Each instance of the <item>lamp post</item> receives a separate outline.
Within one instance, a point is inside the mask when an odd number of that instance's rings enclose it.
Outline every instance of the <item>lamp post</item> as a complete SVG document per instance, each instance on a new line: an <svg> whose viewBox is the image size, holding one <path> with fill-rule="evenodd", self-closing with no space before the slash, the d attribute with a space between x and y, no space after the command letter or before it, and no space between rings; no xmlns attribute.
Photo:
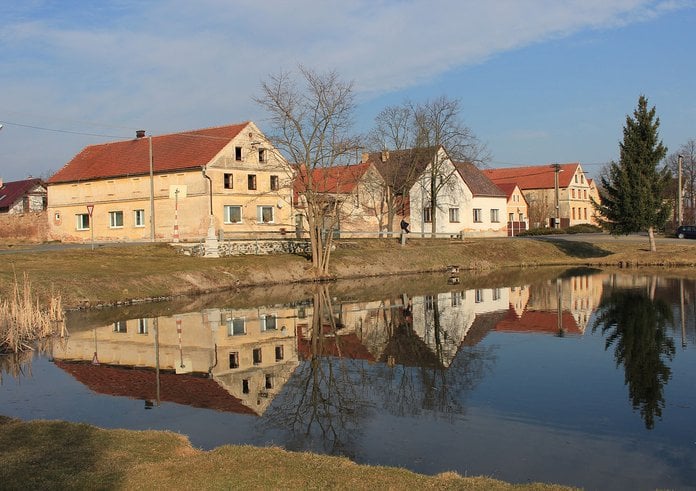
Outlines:
<svg viewBox="0 0 696 491"><path fill-rule="evenodd" d="M677 225L681 227L683 220L683 213L682 190L682 176L683 156L678 154L678 188L677 192L678 204L678 208Z"/></svg>

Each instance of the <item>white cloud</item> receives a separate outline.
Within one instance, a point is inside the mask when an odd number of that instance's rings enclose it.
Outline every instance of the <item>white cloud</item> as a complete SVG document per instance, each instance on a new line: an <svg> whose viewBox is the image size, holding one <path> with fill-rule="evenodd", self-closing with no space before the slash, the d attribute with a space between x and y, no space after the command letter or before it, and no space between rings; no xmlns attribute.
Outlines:
<svg viewBox="0 0 696 491"><path fill-rule="evenodd" d="M261 79L281 69L293 69L299 62L316 69L337 69L345 78L354 80L358 91L371 96L427 82L456 67L475 64L497 54L588 29L608 29L650 19L667 11L693 6L694 1L600 0L498 0L489 2L448 0L294 1L213 0L154 2L121 1L102 8L48 10L50 3L40 1L0 8L0 40L3 46L0 69L4 76L0 107L18 114L40 114L39 118L29 117L24 121L54 128L58 119L89 120L116 125L142 127L158 132L260 118L251 98L257 91ZM57 156L62 159L80 149L71 148ZM0 148L0 159L8 155Z"/></svg>

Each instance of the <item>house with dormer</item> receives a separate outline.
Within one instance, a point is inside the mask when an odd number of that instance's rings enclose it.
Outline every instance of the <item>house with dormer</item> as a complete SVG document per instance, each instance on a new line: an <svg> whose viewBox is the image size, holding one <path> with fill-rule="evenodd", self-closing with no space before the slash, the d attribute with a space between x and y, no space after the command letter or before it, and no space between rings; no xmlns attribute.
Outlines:
<svg viewBox="0 0 696 491"><path fill-rule="evenodd" d="M72 242L97 241L176 241L198 240L211 234L258 234L283 231L292 227L292 192L293 170L253 122L236 124L147 137L144 131L138 131L134 139L87 146L48 180L48 215L50 234L53 239Z"/></svg>
<svg viewBox="0 0 696 491"><path fill-rule="evenodd" d="M590 181L580 163L566 163L535 166L515 167L492 169L487 169L483 171L495 184L516 184L522 192L528 204L528 214L531 227L553 226L555 218L560 219L560 227L565 227L593 222L594 210L591 200L591 190Z"/></svg>

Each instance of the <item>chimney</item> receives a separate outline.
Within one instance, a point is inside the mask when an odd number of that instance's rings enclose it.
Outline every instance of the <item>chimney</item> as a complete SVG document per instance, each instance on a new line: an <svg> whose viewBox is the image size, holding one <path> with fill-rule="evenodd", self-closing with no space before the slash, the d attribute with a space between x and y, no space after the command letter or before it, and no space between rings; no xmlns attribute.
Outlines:
<svg viewBox="0 0 696 491"><path fill-rule="evenodd" d="M383 150L381 153L381 158L382 162L386 162L389 158L389 151L387 150Z"/></svg>
<svg viewBox="0 0 696 491"><path fill-rule="evenodd" d="M137 139L144 138L146 133L145 130L136 130L136 137Z"/></svg>
<svg viewBox="0 0 696 491"><path fill-rule="evenodd" d="M363 152L361 158L361 163L367 163L369 160L369 153L367 152Z"/></svg>

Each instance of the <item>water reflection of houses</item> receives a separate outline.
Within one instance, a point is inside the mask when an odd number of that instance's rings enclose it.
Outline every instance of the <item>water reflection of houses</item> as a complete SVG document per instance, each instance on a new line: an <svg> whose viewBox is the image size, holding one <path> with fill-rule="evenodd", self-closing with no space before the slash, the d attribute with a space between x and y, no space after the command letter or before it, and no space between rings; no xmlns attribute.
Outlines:
<svg viewBox="0 0 696 491"><path fill-rule="evenodd" d="M198 387L200 400L217 400L210 408L234 410L236 400L261 415L298 365L297 346L295 332L295 309L288 306L266 306L252 309L214 309L165 317L120 320L113 323L72 332L68 342L61 346L55 346L53 356L57 364L98 392L155 400L157 395L143 390L144 382L152 377L151 386L156 386L155 371L159 373L159 395L172 393L171 388L186 380L189 387ZM129 368L132 382L126 383L115 369ZM227 394L228 404L221 403L220 386ZM184 403L180 396L159 399ZM96 380L100 383L87 383Z"/></svg>

